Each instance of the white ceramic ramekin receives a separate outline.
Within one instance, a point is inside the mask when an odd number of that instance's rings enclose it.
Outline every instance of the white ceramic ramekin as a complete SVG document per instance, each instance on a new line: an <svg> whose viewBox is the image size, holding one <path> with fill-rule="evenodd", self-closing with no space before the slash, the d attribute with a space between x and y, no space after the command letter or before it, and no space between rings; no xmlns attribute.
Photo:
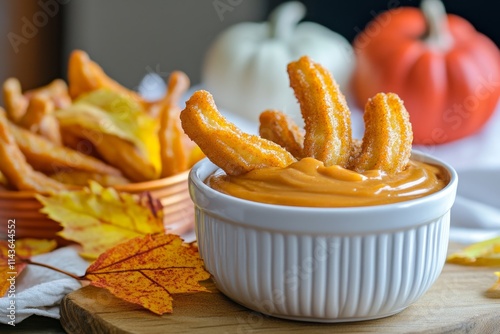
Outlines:
<svg viewBox="0 0 500 334"><path fill-rule="evenodd" d="M314 208L273 205L244 200L223 194L208 187L203 181L218 168L206 158L194 166L189 177L190 194L195 205L195 227L200 253L218 288L231 299L253 310L274 316L298 320L325 322L357 321L384 317L400 312L424 294L440 274L445 261L449 235L450 209L455 199L457 184L457 174L449 165L422 154L414 153L413 158L443 166L450 174L450 182L443 190L425 197L395 204L350 208Z"/></svg>

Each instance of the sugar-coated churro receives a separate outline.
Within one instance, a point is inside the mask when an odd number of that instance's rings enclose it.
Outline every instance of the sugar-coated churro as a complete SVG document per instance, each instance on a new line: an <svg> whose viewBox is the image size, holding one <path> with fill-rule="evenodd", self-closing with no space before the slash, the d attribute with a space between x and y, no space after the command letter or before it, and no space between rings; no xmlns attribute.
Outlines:
<svg viewBox="0 0 500 334"><path fill-rule="evenodd" d="M205 91L196 91L186 103L186 107L181 113L182 126L187 135L200 147L208 158L222 169L229 175L239 175L258 168L269 167L284 167L297 160L290 153L280 146L259 136L244 133L233 124L226 120L218 111L211 94Z"/></svg>
<svg viewBox="0 0 500 334"><path fill-rule="evenodd" d="M13 135L9 129L8 122L4 110L0 108L0 171L5 177L9 184L19 190L31 190L43 193L51 193L66 189L67 186L41 173L34 170L28 162L17 145Z"/></svg>
<svg viewBox="0 0 500 334"><path fill-rule="evenodd" d="M267 110L262 112L259 118L260 125L259 126L259 135L264 138L272 141L283 147L292 154L295 158L299 159L303 157L303 148L304 134L302 129L289 117L284 113L277 110Z"/></svg>
<svg viewBox="0 0 500 334"><path fill-rule="evenodd" d="M352 160L351 164L351 168L359 172L371 169L377 169L382 170L388 173L397 173L403 170L408 164L411 153L413 135L408 113L405 108L402 100L395 93L379 93L368 101L365 107L364 119L365 125L365 132L359 155Z"/></svg>
<svg viewBox="0 0 500 334"><path fill-rule="evenodd" d="M299 102L305 125L304 155L323 161L326 166L335 165L345 167L349 164L351 149L351 124L350 113L344 96L329 71L321 65L314 62L308 57L305 56L287 66L291 85Z"/></svg>
<svg viewBox="0 0 500 334"><path fill-rule="evenodd" d="M160 150L162 165L161 177L167 177L188 169L188 164L189 154L188 150L185 146L184 134L180 120L180 110L178 103L182 95L189 89L190 81L188 77L185 73L179 71L175 71L170 74L167 92L165 97L160 103L160 128L159 132Z"/></svg>

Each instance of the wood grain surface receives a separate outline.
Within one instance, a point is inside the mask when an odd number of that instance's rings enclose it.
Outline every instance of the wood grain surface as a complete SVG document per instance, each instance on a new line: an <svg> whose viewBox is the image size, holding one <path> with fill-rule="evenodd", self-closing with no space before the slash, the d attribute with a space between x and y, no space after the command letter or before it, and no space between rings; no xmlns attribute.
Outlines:
<svg viewBox="0 0 500 334"><path fill-rule="evenodd" d="M324 324L291 321L270 317L247 309L233 302L217 291L212 282L207 285L212 292L208 293L187 294L174 296L174 313L161 316L155 315L139 307L117 299L105 290L93 287L86 287L70 294L63 300L61 311L61 324L68 333L287 333L291 332L314 333L332 332L347 333L479 333L500 333L500 293L489 293L485 291L497 280L493 273L497 268L477 268L446 264L438 280L422 298L402 312L393 316L381 319L352 323Z"/></svg>

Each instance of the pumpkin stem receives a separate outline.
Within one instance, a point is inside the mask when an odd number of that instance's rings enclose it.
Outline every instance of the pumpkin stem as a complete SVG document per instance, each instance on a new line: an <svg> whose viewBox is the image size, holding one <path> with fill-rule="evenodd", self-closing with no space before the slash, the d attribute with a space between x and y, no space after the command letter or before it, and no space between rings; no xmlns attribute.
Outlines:
<svg viewBox="0 0 500 334"><path fill-rule="evenodd" d="M427 44L440 50L446 50L451 46L452 38L449 30L445 7L441 0L422 0L421 4L420 6L427 24L427 33L425 38L424 38Z"/></svg>
<svg viewBox="0 0 500 334"><path fill-rule="evenodd" d="M306 12L306 8L301 2L297 1L292 1L290 2L286 2L274 9L269 18L270 28L270 37L280 39L287 40L291 38L293 34L294 28L300 20L304 18Z"/></svg>

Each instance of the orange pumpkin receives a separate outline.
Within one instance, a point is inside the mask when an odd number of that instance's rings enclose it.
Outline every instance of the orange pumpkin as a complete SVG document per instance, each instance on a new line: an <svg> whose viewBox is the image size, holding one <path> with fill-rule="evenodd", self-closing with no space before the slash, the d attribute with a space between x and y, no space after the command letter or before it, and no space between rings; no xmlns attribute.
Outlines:
<svg viewBox="0 0 500 334"><path fill-rule="evenodd" d="M500 94L500 53L497 46L488 38L475 30L473 26L463 18L453 15L446 15L443 4L438 0L422 0L421 9L406 7L389 10L378 16L355 38L354 47L357 57L357 63L352 82L353 95L359 106L363 107L367 100L378 92L395 92L403 99L410 115L414 133L414 144L437 144L452 141L475 133L485 124L495 110Z"/></svg>

